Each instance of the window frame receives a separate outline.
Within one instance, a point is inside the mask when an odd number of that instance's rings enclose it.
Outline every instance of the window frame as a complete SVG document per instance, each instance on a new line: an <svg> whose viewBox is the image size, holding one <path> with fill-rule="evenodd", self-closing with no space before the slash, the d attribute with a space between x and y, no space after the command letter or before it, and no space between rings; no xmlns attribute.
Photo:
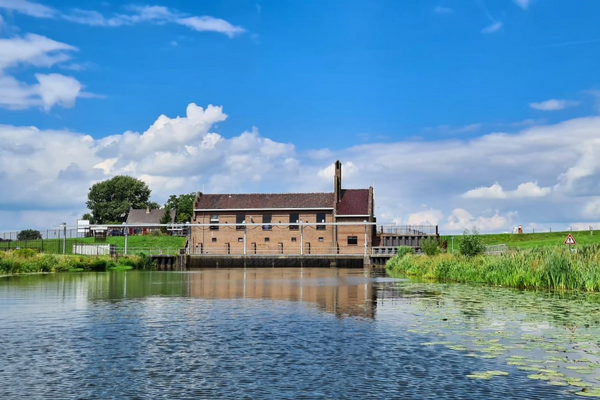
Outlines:
<svg viewBox="0 0 600 400"><path fill-rule="evenodd" d="M272 229L272 224L271 226L272 220L272 214L268 213L270 214L263 214L262 219L262 224L263 222L262 229L264 231L271 231ZM268 219L268 221L265 220Z"/></svg>
<svg viewBox="0 0 600 400"><path fill-rule="evenodd" d="M219 221L220 215L218 214L211 214L210 217L210 222L209 229L212 230L219 230Z"/></svg>
<svg viewBox="0 0 600 400"><path fill-rule="evenodd" d="M300 220L300 214L298 213L290 213L289 216L289 221L290 225L289 226L289 230L299 230L299 226L298 224ZM294 218L293 220L293 216L296 216L295 220Z"/></svg>
<svg viewBox="0 0 600 400"><path fill-rule="evenodd" d="M347 246L357 246L358 244L358 236L347 236ZM353 239L352 241L356 243L351 243L351 239Z"/></svg>
<svg viewBox="0 0 600 400"><path fill-rule="evenodd" d="M241 231L239 230L244 230L245 227L244 222L246 218L246 214L242 213L238 213L237 215L236 213L236 230Z"/></svg>
<svg viewBox="0 0 600 400"><path fill-rule="evenodd" d="M327 214L325 213L317 213L316 216L316 220L317 224L316 226L316 230L326 230L326 225L319 225L319 223L323 223L326 222L327 218ZM318 217L322 216L323 218L321 219Z"/></svg>

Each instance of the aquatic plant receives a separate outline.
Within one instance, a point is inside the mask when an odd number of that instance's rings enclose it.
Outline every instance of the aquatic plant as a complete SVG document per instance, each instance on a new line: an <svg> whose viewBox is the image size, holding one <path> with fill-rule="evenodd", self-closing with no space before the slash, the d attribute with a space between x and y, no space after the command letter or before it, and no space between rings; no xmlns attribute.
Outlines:
<svg viewBox="0 0 600 400"><path fill-rule="evenodd" d="M444 253L429 257L420 257L409 255L396 256L389 260L385 267L389 270L408 275L423 278L466 283L482 283L492 285L534 289L545 288L568 290L600 291L600 246L596 245L583 246L575 253L563 248L549 248L524 250L502 255L484 255L470 256Z"/></svg>

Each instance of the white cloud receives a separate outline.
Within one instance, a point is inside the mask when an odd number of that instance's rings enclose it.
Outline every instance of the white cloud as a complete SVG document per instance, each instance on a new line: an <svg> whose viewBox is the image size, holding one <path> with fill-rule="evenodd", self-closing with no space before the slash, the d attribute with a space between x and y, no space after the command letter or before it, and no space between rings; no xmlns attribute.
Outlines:
<svg viewBox="0 0 600 400"><path fill-rule="evenodd" d="M499 21L495 21L490 24L490 25L486 27L481 30L481 33L485 34L489 34L494 33L498 31L502 28L503 24L503 23Z"/></svg>
<svg viewBox="0 0 600 400"><path fill-rule="evenodd" d="M515 4L519 7L525 10L526 10L530 7L531 3L531 0L514 0Z"/></svg>
<svg viewBox="0 0 600 400"><path fill-rule="evenodd" d="M46 37L29 33L21 37L19 36L7 39L0 39L0 71L22 64L40 67L49 67L61 62L68 60L70 57L68 52L77 51L76 47L63 43L55 41Z"/></svg>
<svg viewBox="0 0 600 400"><path fill-rule="evenodd" d="M506 192L497 182L489 187L481 187L470 190L463 194L462 197L466 199L511 199L534 198L546 196L550 194L552 190L551 188L543 188L538 186L537 182L530 182L519 184L516 190Z"/></svg>
<svg viewBox="0 0 600 400"><path fill-rule="evenodd" d="M234 26L225 20L208 16L199 17L195 16L194 17L182 18L177 20L178 23L198 31L209 31L222 33L231 38L246 31L243 28L238 26Z"/></svg>
<svg viewBox="0 0 600 400"><path fill-rule="evenodd" d="M36 3L31 2L26 0L0 0L0 8L34 17L43 18L52 18L56 15L56 11L49 7Z"/></svg>
<svg viewBox="0 0 600 400"><path fill-rule="evenodd" d="M95 10L73 9L67 13L63 13L55 9L25 0L0 0L0 8L40 18L61 18L67 21L79 24L100 27L111 27L128 26L146 22L161 25L159 24L173 23L185 26L193 30L201 32L215 32L223 34L231 38L245 32L244 28L236 26L225 20L209 16L194 16L183 13L176 12L164 6L136 5L130 5L126 7L127 13L117 13L107 16Z"/></svg>
<svg viewBox="0 0 600 400"><path fill-rule="evenodd" d="M530 103L530 107L537 110L544 111L555 111L565 109L565 108L575 106L580 103L576 101L563 100L551 99L546 101Z"/></svg>
<svg viewBox="0 0 600 400"><path fill-rule="evenodd" d="M0 126L0 185L4 189L0 201L0 209L64 211L65 218L83 208L88 188L95 182L119 174L127 174L142 178L151 185L154 200L162 202L171 194L205 190L210 193L258 192L332 191L333 160L343 161L343 187L349 188L375 187L375 209L380 223L395 221L402 224L439 223L442 233L459 232L475 224L483 232L511 230L514 225L550 227L554 229L599 218L597 205L592 200L600 197L600 154L600 117L579 118L552 125L533 126L518 132L488 134L478 138L421 142L408 141L375 143L328 151L325 158L314 158L305 153L297 154L294 145L263 137L256 128L226 138L213 130L228 117L221 107L190 104L182 117L159 116L145 132L127 132L98 139L68 131L41 131L32 127ZM484 188L474 189L486 179L502 182Z"/></svg>
<svg viewBox="0 0 600 400"><path fill-rule="evenodd" d="M442 228L453 231L461 231L465 229L469 229L476 227L480 232L493 231L502 231L511 228L513 224L513 219L518 215L514 212L510 212L505 215L501 215L497 210L492 212L491 216L486 216L482 215L478 216L474 216L466 210L461 208L458 208L453 210L451 215L447 219L446 223Z"/></svg>
<svg viewBox="0 0 600 400"><path fill-rule="evenodd" d="M49 67L65 61L70 58L69 52L76 51L75 47L64 43L58 42L43 36L32 34L4 39L0 39L0 107L11 109L23 109L31 107L40 107L45 110L49 110L56 105L68 108L73 106L77 97L92 97L92 94L82 92L82 84L75 78L55 73L48 74L36 73L37 84L30 84L18 80L14 77L7 74L7 70L16 66L26 66Z"/></svg>
<svg viewBox="0 0 600 400"><path fill-rule="evenodd" d="M429 209L428 210L424 210L410 214L407 220L407 225L439 225L444 217L443 213L439 210Z"/></svg>

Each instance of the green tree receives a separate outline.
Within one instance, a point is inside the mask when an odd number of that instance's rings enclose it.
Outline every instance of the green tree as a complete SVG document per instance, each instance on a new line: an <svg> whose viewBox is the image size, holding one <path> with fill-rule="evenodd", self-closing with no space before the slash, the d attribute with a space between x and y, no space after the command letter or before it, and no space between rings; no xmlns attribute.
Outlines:
<svg viewBox="0 0 600 400"><path fill-rule="evenodd" d="M21 241L34 240L38 240L42 239L42 236L40 232L36 230L31 229L27 229L19 232L17 236L17 240Z"/></svg>
<svg viewBox="0 0 600 400"><path fill-rule="evenodd" d="M421 241L421 248L424 253L428 256L434 256L438 254L439 252L439 245L438 240L437 238L433 236L429 236Z"/></svg>
<svg viewBox="0 0 600 400"><path fill-rule="evenodd" d="M476 227L472 227L474 228L470 231L467 229L464 230L463 235L459 242L459 252L463 255L470 257L481 254L485 251L485 246L482 240Z"/></svg>
<svg viewBox="0 0 600 400"><path fill-rule="evenodd" d="M171 218L171 209L167 208L165 208L165 211L159 222L161 224L168 224L174 222ZM160 228L160 231L163 233L167 233L167 227L164 227L164 226Z"/></svg>
<svg viewBox="0 0 600 400"><path fill-rule="evenodd" d="M181 223L190 222L192 218L193 214L193 204L197 193L191 193L189 194L180 194L179 196L173 195L170 196L165 205L165 209L167 210L176 209L175 223Z"/></svg>
<svg viewBox="0 0 600 400"><path fill-rule="evenodd" d="M130 208L141 209L151 205L150 198L151 191L145 182L129 176L120 175L112 178L95 184L90 188L86 204L92 215L91 222L96 224L109 223L118 223L125 222Z"/></svg>
<svg viewBox="0 0 600 400"><path fill-rule="evenodd" d="M81 218L83 220L87 220L89 221L93 219L93 216L89 213L84 213Z"/></svg>

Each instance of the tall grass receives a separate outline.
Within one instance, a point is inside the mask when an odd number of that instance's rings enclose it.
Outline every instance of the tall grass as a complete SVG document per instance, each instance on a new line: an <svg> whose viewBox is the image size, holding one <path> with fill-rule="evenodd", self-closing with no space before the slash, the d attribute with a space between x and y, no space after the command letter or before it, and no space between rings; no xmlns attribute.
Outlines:
<svg viewBox="0 0 600 400"><path fill-rule="evenodd" d="M0 275L5 274L17 274L47 272L90 271L102 271L114 269L131 269L135 268L146 269L150 268L154 266L146 255L136 256L120 257L117 262L109 257L99 257L45 254L38 253L34 250L28 249L22 249L14 251L0 251Z"/></svg>
<svg viewBox="0 0 600 400"><path fill-rule="evenodd" d="M479 283L520 288L546 288L568 290L600 291L600 245L595 244L586 246L581 246L575 254L564 248L554 248L532 249L513 252L500 256L491 256L483 255L472 257L467 257L455 254L441 254L434 256L405 255L401 257L397 256L389 260L386 266L389 272L430 279L466 283Z"/></svg>

